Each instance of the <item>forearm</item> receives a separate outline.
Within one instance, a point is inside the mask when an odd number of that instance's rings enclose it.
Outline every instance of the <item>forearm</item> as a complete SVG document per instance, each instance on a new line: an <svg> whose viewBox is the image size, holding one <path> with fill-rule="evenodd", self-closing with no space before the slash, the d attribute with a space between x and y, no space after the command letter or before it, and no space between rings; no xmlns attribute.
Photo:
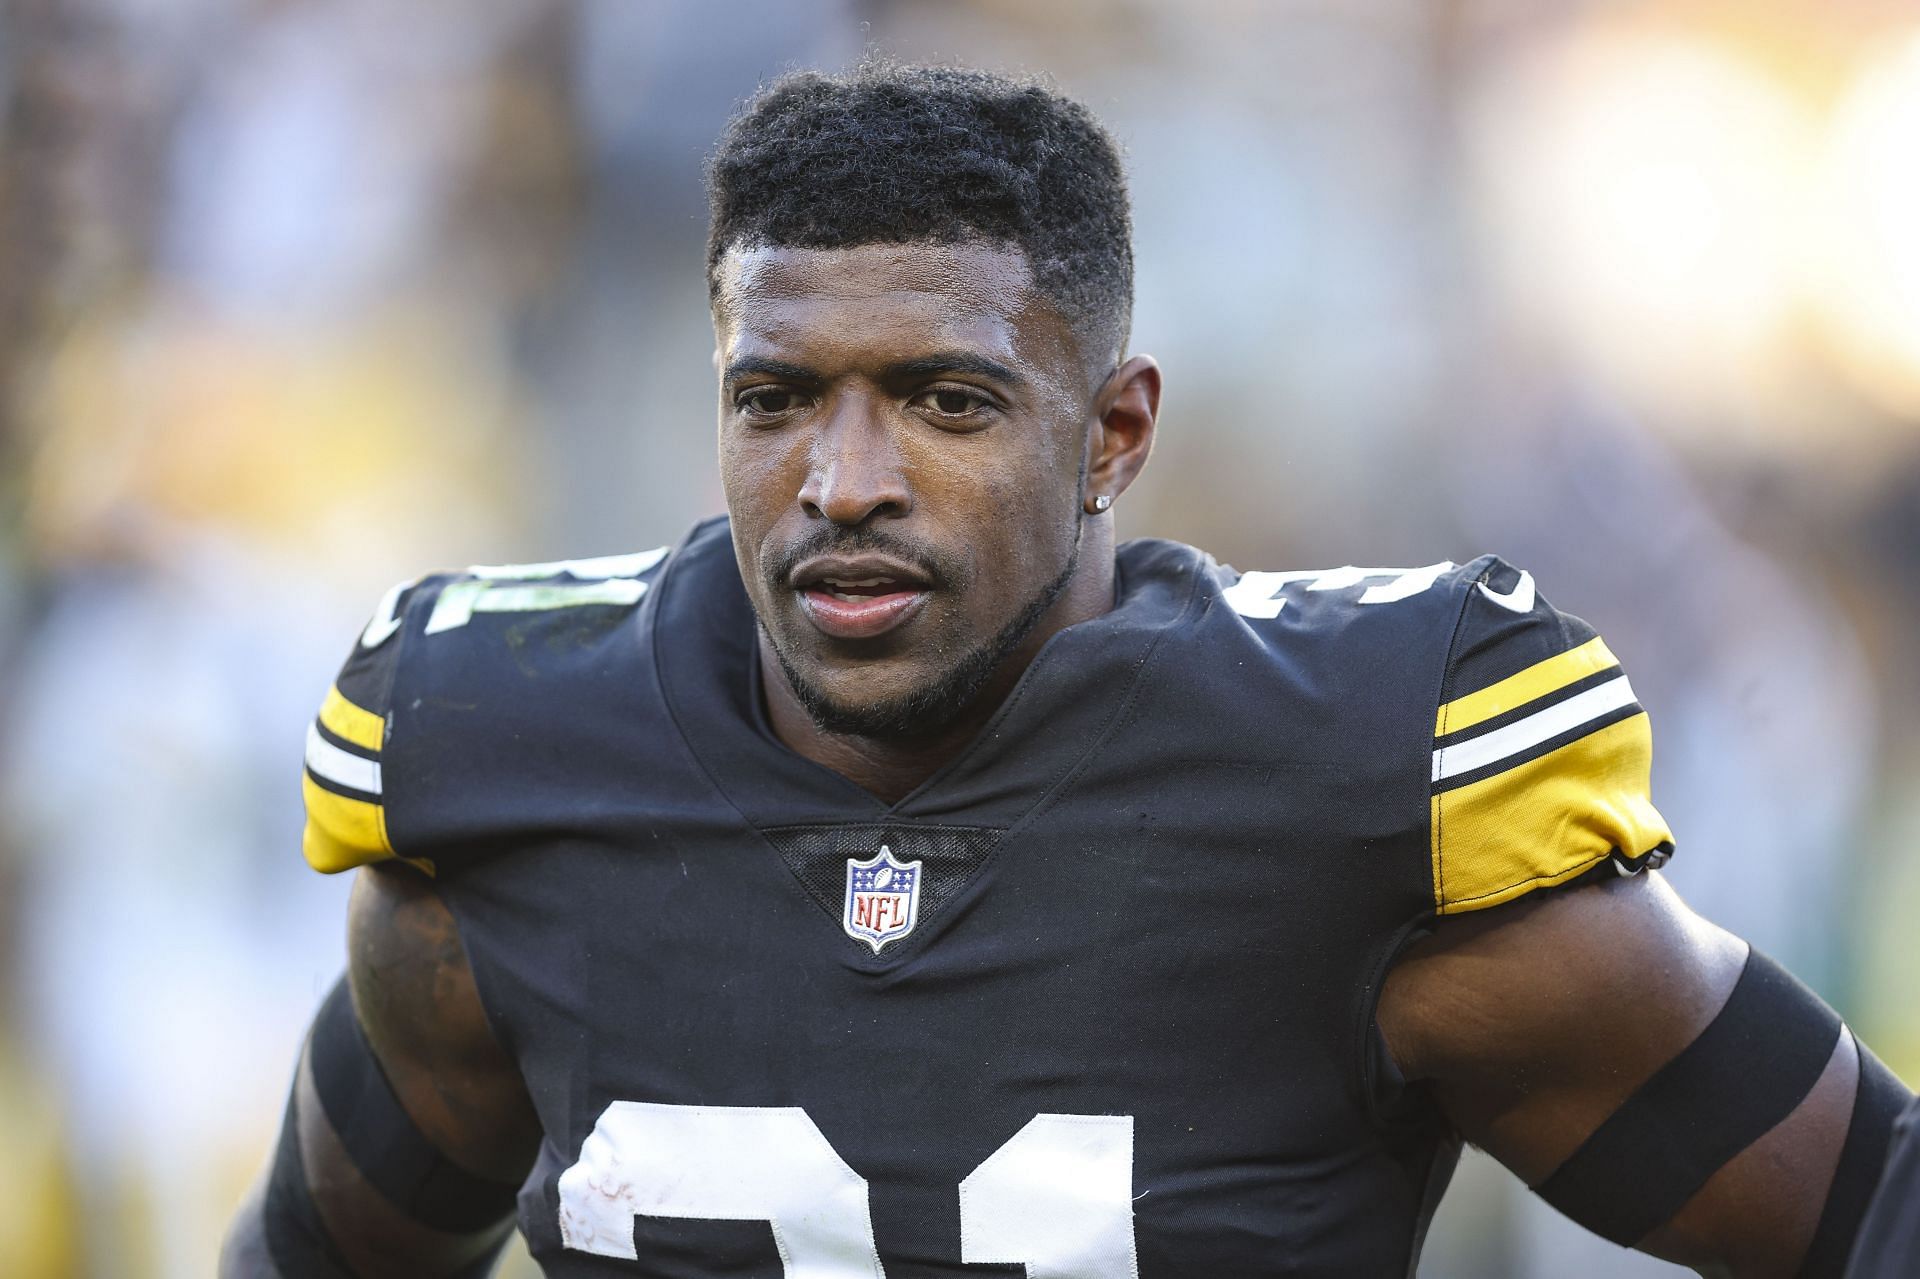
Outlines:
<svg viewBox="0 0 1920 1279"><path fill-rule="evenodd" d="M304 1046L296 1079L268 1167L249 1192L229 1229L220 1260L220 1279L355 1279L355 1274L337 1248L311 1193L301 1139L302 1115L301 1080L307 1073L307 1055Z"/></svg>

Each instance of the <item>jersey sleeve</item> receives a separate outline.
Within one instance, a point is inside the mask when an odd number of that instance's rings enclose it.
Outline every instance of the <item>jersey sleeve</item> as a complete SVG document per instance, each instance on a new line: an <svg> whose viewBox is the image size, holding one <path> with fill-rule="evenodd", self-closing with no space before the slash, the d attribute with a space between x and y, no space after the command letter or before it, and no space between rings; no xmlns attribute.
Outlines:
<svg viewBox="0 0 1920 1279"><path fill-rule="evenodd" d="M1650 798L1651 739L1649 721L1618 661L1591 627L1576 617L1558 612L1537 594L1531 575L1490 556L1468 567L1468 586L1448 657L1435 718L1431 766L1430 821L1435 906L1444 915L1495 906L1540 888L1562 884L1610 861L1622 874L1663 863L1672 852L1672 835Z"/></svg>
<svg viewBox="0 0 1920 1279"><path fill-rule="evenodd" d="M307 732L302 788L306 816L302 853L313 868L327 875L398 857L388 833L382 756L391 719L391 699L404 641L402 619L408 597L416 592L412 583L389 590L355 644ZM408 858L417 865L431 873L431 863Z"/></svg>
<svg viewBox="0 0 1920 1279"><path fill-rule="evenodd" d="M481 780L486 762L511 758L518 729L546 733L537 716L557 714L544 698L514 700L524 678L548 668L555 677L570 669L586 629L569 624L563 641L548 645L528 641L528 626L598 608L609 621L640 602L670 551L665 547L640 552L527 564L473 565L459 572L433 574L388 590L354 646L307 733L303 787L306 815L302 849L310 866L329 874L397 858L430 873L450 873L501 827L501 796L503 779ZM435 711L457 704L470 713L483 699L497 711L490 735L450 724ZM517 728L499 719L514 705L525 718Z"/></svg>

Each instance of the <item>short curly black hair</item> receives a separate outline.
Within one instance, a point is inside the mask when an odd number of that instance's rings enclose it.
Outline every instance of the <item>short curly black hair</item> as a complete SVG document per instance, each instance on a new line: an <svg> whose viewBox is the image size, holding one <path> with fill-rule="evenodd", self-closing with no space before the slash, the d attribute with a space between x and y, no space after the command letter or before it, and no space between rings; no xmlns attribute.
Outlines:
<svg viewBox="0 0 1920 1279"><path fill-rule="evenodd" d="M710 218L707 264L710 292L717 290L718 265L729 248L767 245L829 249L876 243L987 241L1015 245L1025 253L1038 288L1071 324L1090 363L1111 363L1124 351L1131 319L1133 266L1129 204L1119 148L1093 113L1043 82L973 70L868 60L843 76L797 71L768 85L731 121L707 169Z"/></svg>

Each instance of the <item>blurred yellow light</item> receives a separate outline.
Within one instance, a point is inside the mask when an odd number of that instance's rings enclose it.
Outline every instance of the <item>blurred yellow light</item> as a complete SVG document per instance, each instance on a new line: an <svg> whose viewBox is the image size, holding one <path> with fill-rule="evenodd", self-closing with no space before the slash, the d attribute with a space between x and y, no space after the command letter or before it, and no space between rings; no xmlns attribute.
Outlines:
<svg viewBox="0 0 1920 1279"><path fill-rule="evenodd" d="M1797 101L1759 71L1702 38L1654 30L1585 33L1525 64L1494 87L1474 119L1479 184L1496 257L1521 313L1546 324L1606 378L1676 408L1724 409L1758 400L1791 333L1813 132Z"/></svg>
<svg viewBox="0 0 1920 1279"><path fill-rule="evenodd" d="M1824 330L1841 370L1867 395L1894 412L1920 414L1920 33L1915 33L1867 66L1836 111L1822 172L1821 231L1814 290Z"/></svg>

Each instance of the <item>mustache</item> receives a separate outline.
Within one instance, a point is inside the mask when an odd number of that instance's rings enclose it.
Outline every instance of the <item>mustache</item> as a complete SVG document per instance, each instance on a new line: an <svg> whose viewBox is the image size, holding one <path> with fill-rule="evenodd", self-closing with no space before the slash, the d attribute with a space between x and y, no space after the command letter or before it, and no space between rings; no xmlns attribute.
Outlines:
<svg viewBox="0 0 1920 1279"><path fill-rule="evenodd" d="M913 567L925 576L933 588L948 588L966 577L964 566L954 557L922 539L869 526L849 527L826 525L806 535L765 563L764 571L770 583L780 588L788 585L794 570L804 561L822 555L868 552L886 555Z"/></svg>

